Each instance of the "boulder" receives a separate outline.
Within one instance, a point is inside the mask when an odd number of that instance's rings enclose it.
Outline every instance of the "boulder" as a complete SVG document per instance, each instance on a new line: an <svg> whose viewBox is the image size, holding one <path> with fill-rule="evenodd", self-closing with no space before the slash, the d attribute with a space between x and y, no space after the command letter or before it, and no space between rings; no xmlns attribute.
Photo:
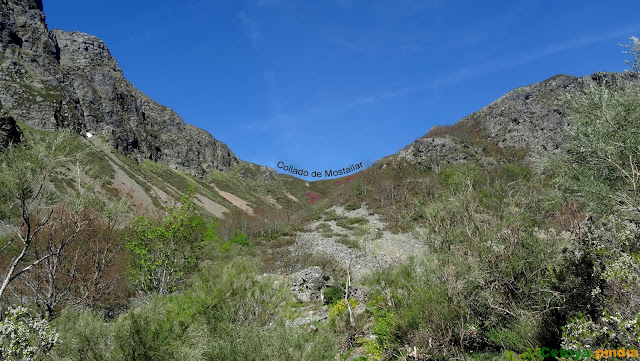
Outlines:
<svg viewBox="0 0 640 361"><path fill-rule="evenodd" d="M4 115L0 115L0 150L4 149L8 147L12 144L16 144L22 142L23 135L21 131L17 126L15 121L12 117Z"/></svg>
<svg viewBox="0 0 640 361"><path fill-rule="evenodd" d="M335 283L331 276L327 275L320 267L314 266L315 267L310 267L295 273L290 276L292 279L292 285L291 289L299 300L305 302L324 302L323 290L334 285Z"/></svg>

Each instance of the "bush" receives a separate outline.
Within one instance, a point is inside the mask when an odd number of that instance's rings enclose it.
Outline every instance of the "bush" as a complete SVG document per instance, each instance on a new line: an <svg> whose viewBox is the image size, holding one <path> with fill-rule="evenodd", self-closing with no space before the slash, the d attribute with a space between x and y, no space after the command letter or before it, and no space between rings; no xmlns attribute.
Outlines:
<svg viewBox="0 0 640 361"><path fill-rule="evenodd" d="M89 310L81 310L73 308L69 308L62 312L60 316L52 324L59 333L64 341L53 349L51 358L55 360L60 359L63 354L67 359L76 360L99 361L110 359L105 356L110 354L113 349L113 342L110 338L112 330L110 324L106 322L103 316L97 312Z"/></svg>
<svg viewBox="0 0 640 361"><path fill-rule="evenodd" d="M640 90L635 88L621 89L602 86L593 86L581 94L577 94L567 99L572 113L573 124L569 131L570 143L564 156L557 168L562 171L561 182L568 193L583 200L589 209L597 216L601 216L613 210L640 210L639 194L640 196L640 154L637 150L637 146L640 142Z"/></svg>
<svg viewBox="0 0 640 361"><path fill-rule="evenodd" d="M234 231L233 233L230 242L244 246L250 245L249 244L249 239L247 235L238 231Z"/></svg>
<svg viewBox="0 0 640 361"><path fill-rule="evenodd" d="M637 73L640 73L640 41L637 37L633 36L629 38L630 44L620 44L618 45L629 49L622 53L627 54L632 56L632 60L624 60L630 66L630 70Z"/></svg>
<svg viewBox="0 0 640 361"><path fill-rule="evenodd" d="M538 346L534 349L528 349L524 353L518 354L512 351L505 351L505 361L541 361L545 358L542 355L541 349Z"/></svg>
<svg viewBox="0 0 640 361"><path fill-rule="evenodd" d="M4 319L0 323L0 353L4 359L30 361L38 359L40 356L48 354L54 346L60 342L58 338L58 333L50 330L48 322L43 319L32 318L27 309L21 306L10 308Z"/></svg>
<svg viewBox="0 0 640 361"><path fill-rule="evenodd" d="M604 312L604 315L596 323L580 314L569 322L563 330L563 348L576 350L595 349L609 349L621 347L628 347L632 345L638 345L640 342L640 312L634 316L627 318L618 313L614 315Z"/></svg>
<svg viewBox="0 0 640 361"><path fill-rule="evenodd" d="M344 292L340 286L336 285L332 286L324 289L323 294L324 303L328 304L330 307L334 305L341 300L344 296ZM342 283L343 288L345 285L345 283Z"/></svg>
<svg viewBox="0 0 640 361"><path fill-rule="evenodd" d="M167 216L161 221L155 222L143 217L139 217L132 222L133 234L125 243L133 256L130 269L130 279L139 290L149 293L167 294L174 291L179 283L183 282L185 275L194 270L205 242L213 240L215 229L210 226L206 229L203 219L195 214L195 204L192 199L195 192L192 188L191 192L182 196L180 207L170 207ZM204 232L205 239L201 238Z"/></svg>
<svg viewBox="0 0 640 361"><path fill-rule="evenodd" d="M168 295L154 295L148 303L133 308L113 322L103 322L100 316L92 312L72 310L63 313L56 323L65 346L56 350L53 359L138 360L204 360L322 360L333 359L337 352L337 341L332 331L321 324L316 333L309 333L305 329L285 327L286 318L282 310L273 307L293 301L294 297L284 284L270 277L258 276L258 265L255 259L238 257L222 264L203 263L200 271L196 272L182 292Z"/></svg>

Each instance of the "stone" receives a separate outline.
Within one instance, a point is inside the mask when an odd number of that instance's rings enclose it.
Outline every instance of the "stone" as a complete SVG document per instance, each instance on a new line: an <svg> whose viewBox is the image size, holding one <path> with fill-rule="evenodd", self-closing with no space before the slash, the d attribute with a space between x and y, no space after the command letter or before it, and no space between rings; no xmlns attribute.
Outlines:
<svg viewBox="0 0 640 361"><path fill-rule="evenodd" d="M324 306L316 310L312 309L308 306L302 308L304 315L295 319L295 320L286 322L286 327L295 327L307 325L322 321L325 321L328 317L328 307ZM309 327L315 327L313 324Z"/></svg>
<svg viewBox="0 0 640 361"><path fill-rule="evenodd" d="M16 144L20 143L23 139L23 135L21 131L12 117L4 115L0 115L0 150L6 149L8 147L12 144Z"/></svg>
<svg viewBox="0 0 640 361"><path fill-rule="evenodd" d="M428 169L434 169L445 163L451 163L464 162L469 160L478 158L478 155L482 154L482 150L478 148L452 139L439 137L433 138L421 138L415 141L411 146L401 150L397 157L405 159L412 163L424 166Z"/></svg>
<svg viewBox="0 0 640 361"><path fill-rule="evenodd" d="M290 275L292 280L291 289L299 300L305 302L324 302L324 297L323 292L326 288L334 285L335 283L331 276L327 275L319 266L313 266Z"/></svg>
<svg viewBox="0 0 640 361"><path fill-rule="evenodd" d="M346 360L347 361L353 361L362 360L365 356L357 352L353 352Z"/></svg>
<svg viewBox="0 0 640 361"><path fill-rule="evenodd" d="M262 183L266 183L269 184L277 182L278 179L276 170L270 167L265 166L261 166L263 167L260 167L260 179Z"/></svg>

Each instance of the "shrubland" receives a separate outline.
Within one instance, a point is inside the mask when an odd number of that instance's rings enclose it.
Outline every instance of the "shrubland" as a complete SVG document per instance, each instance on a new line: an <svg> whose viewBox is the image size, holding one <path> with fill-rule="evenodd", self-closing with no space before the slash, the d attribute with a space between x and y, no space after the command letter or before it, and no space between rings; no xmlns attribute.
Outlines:
<svg viewBox="0 0 640 361"><path fill-rule="evenodd" d="M3 233L0 254L3 281L0 294L4 317L0 325L0 351L4 359L102 360L327 360L361 354L360 360L541 360L540 348L586 349L632 347L640 343L640 193L640 118L640 90L597 84L583 92L566 95L572 119L565 148L539 162L526 161L520 152L510 153L485 139L470 125L435 128L430 135L452 137L482 148L492 162L471 160L426 168L401 160L387 160L345 180L319 182L313 203L276 210L256 206L253 216L239 211L220 221L207 217L193 204L193 188L207 185L179 178L186 190L180 201L155 217L137 214L107 191L98 195L95 186L105 174L93 173L88 165L97 155L80 146L73 134L31 134L29 144L16 146L0 154ZM414 254L407 262L372 272L355 286L367 290L366 300L352 298L346 290L351 287L350 272L321 254L290 255L297 234L315 219L331 220L347 232L367 218L341 218L329 208L337 203L352 211L365 203L370 211L381 214L390 231L415 232L428 251ZM328 322L315 322L312 328L286 326L305 307L322 307L302 304L294 296L284 275L314 264L322 267L338 282L323 293L328 303ZM628 54L638 54L635 40Z"/></svg>

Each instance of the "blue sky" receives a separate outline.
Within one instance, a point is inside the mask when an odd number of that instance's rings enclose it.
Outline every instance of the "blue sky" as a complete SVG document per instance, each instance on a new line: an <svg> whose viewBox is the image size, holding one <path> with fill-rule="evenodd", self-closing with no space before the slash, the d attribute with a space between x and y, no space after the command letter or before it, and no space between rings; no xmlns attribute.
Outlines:
<svg viewBox="0 0 640 361"><path fill-rule="evenodd" d="M626 67L619 43L627 43L630 36L640 36L640 1L558 1L322 0L240 0L129 1L44 0L49 27L86 32L104 39L128 79L148 96L178 112L186 122L207 130L244 160L275 168L278 161L308 170L340 169L359 162L369 163L397 151L428 132L433 125L451 124L493 101L511 89L543 80L557 74L585 75L598 71L623 71Z"/></svg>

